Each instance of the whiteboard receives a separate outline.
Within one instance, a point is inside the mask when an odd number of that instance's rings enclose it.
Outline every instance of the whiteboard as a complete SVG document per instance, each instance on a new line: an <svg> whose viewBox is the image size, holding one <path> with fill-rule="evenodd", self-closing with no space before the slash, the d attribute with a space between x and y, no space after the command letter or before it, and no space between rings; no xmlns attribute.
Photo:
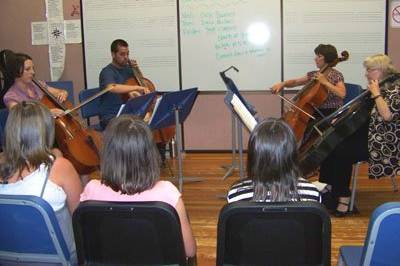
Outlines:
<svg viewBox="0 0 400 266"><path fill-rule="evenodd" d="M225 90L225 87L218 73L232 65L238 68L240 72L231 76L241 90L263 90L268 82L281 80L281 34L280 11L280 0L217 0L182 0L180 4L180 24L182 76L183 87L197 87L201 90ZM267 42L257 44L251 42L249 29L250 25L261 25L261 29L267 30Z"/></svg>
<svg viewBox="0 0 400 266"><path fill-rule="evenodd" d="M97 87L100 69L111 62L110 43L118 37L127 40L130 46L131 57L137 60L145 76L154 82L158 90L164 91L184 88L197 87L203 91L223 91L227 90L218 74L232 65L239 69L240 73L228 72L240 90L264 90L280 80L303 76L309 71L315 69L313 49L320 43L336 45L338 51L347 50L350 54L349 61L338 64L337 68L344 74L345 82L365 85L364 71L361 63L366 56L385 52L386 30L386 1L376 0L243 0L81 0L86 79L88 87ZM257 44L251 41L250 25L264 25L270 35L267 42Z"/></svg>
<svg viewBox="0 0 400 266"><path fill-rule="evenodd" d="M113 40L120 38L128 42L130 50L130 58L137 60L143 75L154 83L158 91L179 90L178 38L177 27L177 5L175 0L82 0L81 0L86 78L88 88L99 87L99 74L102 68L111 62L110 46Z"/></svg>
<svg viewBox="0 0 400 266"><path fill-rule="evenodd" d="M359 84L363 86L366 84L362 63L365 57L378 53L385 53L386 11L386 1L378 0L359 0L355 1L343 0L283 0L283 27L284 51L283 56L284 80L303 76L309 71L316 69L314 61L314 48L319 44L333 44L337 49L340 56L340 51L347 50L350 55L348 61L337 64L337 69L343 73L345 82Z"/></svg>

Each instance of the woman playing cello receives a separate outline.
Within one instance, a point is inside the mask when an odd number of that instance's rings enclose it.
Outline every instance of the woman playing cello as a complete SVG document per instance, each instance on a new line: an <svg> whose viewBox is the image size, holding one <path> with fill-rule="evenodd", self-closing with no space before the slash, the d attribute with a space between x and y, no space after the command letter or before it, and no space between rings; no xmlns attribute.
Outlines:
<svg viewBox="0 0 400 266"><path fill-rule="evenodd" d="M14 82L5 95L3 99L4 103L7 107L9 109L18 103L24 101L29 101L36 100L40 101L43 97L44 93L40 89L40 88L33 83L33 79L35 74L33 60L29 55L21 53L17 53L15 56L15 69L10 69L14 77ZM67 91L47 86L44 82L39 82L42 86L47 88L50 93L61 103L67 99L68 93ZM52 114L58 114L62 110L52 109Z"/></svg>
<svg viewBox="0 0 400 266"><path fill-rule="evenodd" d="M318 71L312 71L301 77L287 80L277 83L272 86L272 92L277 93L286 87L290 88L304 85L312 79L318 80L328 91L328 96L326 100L319 108L319 109L323 115L327 115L331 113L341 106L343 105L343 99L346 95L346 91L344 83L344 79L342 73L332 67L327 67L323 75L319 70L327 64L331 64L338 59L338 54L336 49L333 45L327 44L319 44L314 50L315 56L314 60Z"/></svg>
<svg viewBox="0 0 400 266"><path fill-rule="evenodd" d="M328 184L328 190L330 190L337 202L333 213L338 217L342 217L348 214L350 195L349 185L352 172L352 166L355 162L368 160L369 166L369 178L379 178L385 176L394 176L400 174L399 148L400 146L400 72L395 69L388 55L378 54L366 58L363 64L365 68L365 75L368 80L368 89L370 93L370 101L373 101L374 106L372 110L370 120L361 127L354 133L341 142L329 155L322 164L320 168L320 181Z"/></svg>
<svg viewBox="0 0 400 266"><path fill-rule="evenodd" d="M4 97L3 100L6 106L10 108L23 101L40 101L47 106L55 117L56 139L58 147L61 151L58 155L62 155L69 159L77 170L79 174L84 175L88 174L95 170L99 164L99 157L98 150L101 145L100 137L98 133L83 127L75 118L70 115L64 115L67 108L71 108L70 103L66 99L68 95L66 91L46 86L45 82L37 81L34 77L34 73L35 75L32 58L25 54L16 54L15 58L14 83Z"/></svg>

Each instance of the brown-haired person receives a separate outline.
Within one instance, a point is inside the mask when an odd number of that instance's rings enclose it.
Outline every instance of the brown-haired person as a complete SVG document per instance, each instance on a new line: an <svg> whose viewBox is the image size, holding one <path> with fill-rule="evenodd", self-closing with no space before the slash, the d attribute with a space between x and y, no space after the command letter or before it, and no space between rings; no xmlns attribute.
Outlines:
<svg viewBox="0 0 400 266"><path fill-rule="evenodd" d="M148 88L135 85L131 85L125 84L128 80L133 78L135 73L133 71L131 65L135 65L136 61L129 59L129 53L130 53L128 44L125 40L117 39L111 43L110 51L111 49L112 62L102 69L99 76L99 86L102 90L112 86L111 90L100 97L100 108L101 112L100 117L100 123L102 128L105 129L110 120L116 116L122 104L124 103L120 94L128 94L133 97L149 92Z"/></svg>
<svg viewBox="0 0 400 266"><path fill-rule="evenodd" d="M292 130L284 121L276 119L270 118L259 123L252 132L249 139L248 146L247 172L248 178L235 183L229 190L227 198L228 202L244 200L255 201L277 202L298 201L315 201L320 202L320 196L316 187L301 177L297 162L297 145L295 137Z"/></svg>
<svg viewBox="0 0 400 266"><path fill-rule="evenodd" d="M319 44L314 50L315 56L314 61L318 70L308 72L304 76L279 82L273 85L272 86L272 92L277 93L284 88L289 88L306 85L312 78L318 80L328 91L328 97L324 103L323 102L319 109L323 115L328 115L343 105L343 100L346 94L344 79L342 73L332 67L327 67L326 71L323 74L319 72L325 65L334 63L338 58L337 49L333 45L327 44Z"/></svg>
<svg viewBox="0 0 400 266"><path fill-rule="evenodd" d="M341 142L329 155L324 161L320 168L320 181L329 184L328 190L330 190L337 201L337 205L334 214L339 217L342 217L349 213L348 211L351 192L349 188L353 163L360 161L368 161L369 165L369 178L380 178L384 176L394 176L400 174L399 148L400 146L400 73L393 65L391 59L386 55L380 54L367 57L363 63L365 70L365 75L368 81L368 87L374 106L372 110L370 119L358 130L353 134ZM392 77L386 82L380 84L381 81L389 77Z"/></svg>
<svg viewBox="0 0 400 266"><path fill-rule="evenodd" d="M56 156L57 153L51 149L54 141L54 120L48 108L37 102L23 102L15 105L10 111L7 121L5 131L5 144L0 159L0 194L25 195L32 195L39 196L49 203L54 210L71 255L72 261L76 261L76 256L71 219L71 215L79 203L79 196L82 191L82 187L78 174L71 163L65 158Z"/></svg>
<svg viewBox="0 0 400 266"><path fill-rule="evenodd" d="M40 88L33 83L33 79L35 75L34 64L32 59L29 55L21 53L17 53L15 56L14 69L11 70L14 78L14 82L7 92L4 96L3 101L7 108L9 109L18 103L24 101L40 101L43 97L44 93L42 92ZM45 82L39 81L40 85L47 88L50 93L61 103L67 99L68 93L67 91L47 86ZM61 113L61 110L53 109L52 112L56 114Z"/></svg>
<svg viewBox="0 0 400 266"><path fill-rule="evenodd" d="M180 193L172 183L159 180L160 174L160 157L153 139L153 135L148 127L144 122L133 116L127 115L123 115L111 120L104 133L104 140L101 159L101 181L97 180L91 180L86 186L81 196L81 201L89 200L110 201L123 201L127 202L138 201L160 201L165 202L174 207L178 213L181 225L184 244L187 257L193 257L196 253L196 244L182 198Z"/></svg>

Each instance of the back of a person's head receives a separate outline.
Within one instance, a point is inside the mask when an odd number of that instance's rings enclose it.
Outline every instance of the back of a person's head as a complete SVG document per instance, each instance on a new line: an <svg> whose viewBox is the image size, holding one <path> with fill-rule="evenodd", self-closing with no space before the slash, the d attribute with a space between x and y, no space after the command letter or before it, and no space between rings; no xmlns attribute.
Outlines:
<svg viewBox="0 0 400 266"><path fill-rule="evenodd" d="M48 108L38 102L26 102L24 101L12 107L7 120L5 130L5 144L3 148L6 167L2 169L2 176L4 177L16 171L20 171L26 167L36 169L41 163L51 164L51 151L54 141L54 121Z"/></svg>
<svg viewBox="0 0 400 266"><path fill-rule="evenodd" d="M254 200L261 201L265 200L269 198L273 201L287 201L297 197L297 191L296 186L299 175L297 164L297 145L295 137L292 130L284 121L276 119L270 118L259 123L251 133L248 144L248 153L247 170L249 178L254 181L255 187Z"/></svg>
<svg viewBox="0 0 400 266"><path fill-rule="evenodd" d="M129 115L123 115L113 119L107 127L104 133L102 154L101 159L101 175L102 183L110 187L115 191L119 191L130 195L142 192L153 187L160 175L160 156L154 142L152 133L148 126L139 118Z"/></svg>

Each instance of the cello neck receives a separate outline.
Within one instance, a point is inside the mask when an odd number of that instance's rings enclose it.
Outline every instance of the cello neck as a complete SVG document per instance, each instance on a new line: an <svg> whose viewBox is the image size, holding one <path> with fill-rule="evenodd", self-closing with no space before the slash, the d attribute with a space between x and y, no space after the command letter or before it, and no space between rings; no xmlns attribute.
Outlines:
<svg viewBox="0 0 400 266"><path fill-rule="evenodd" d="M64 111L68 109L67 108L55 98L55 96L45 87L41 85L39 81L38 81L34 78L32 78L33 83L40 88L40 89L53 103L58 108Z"/></svg>
<svg viewBox="0 0 400 266"><path fill-rule="evenodd" d="M145 87L144 81L144 77L138 65L133 65L129 59L128 62L128 63L131 69L132 69L133 75L137 82L140 86Z"/></svg>

